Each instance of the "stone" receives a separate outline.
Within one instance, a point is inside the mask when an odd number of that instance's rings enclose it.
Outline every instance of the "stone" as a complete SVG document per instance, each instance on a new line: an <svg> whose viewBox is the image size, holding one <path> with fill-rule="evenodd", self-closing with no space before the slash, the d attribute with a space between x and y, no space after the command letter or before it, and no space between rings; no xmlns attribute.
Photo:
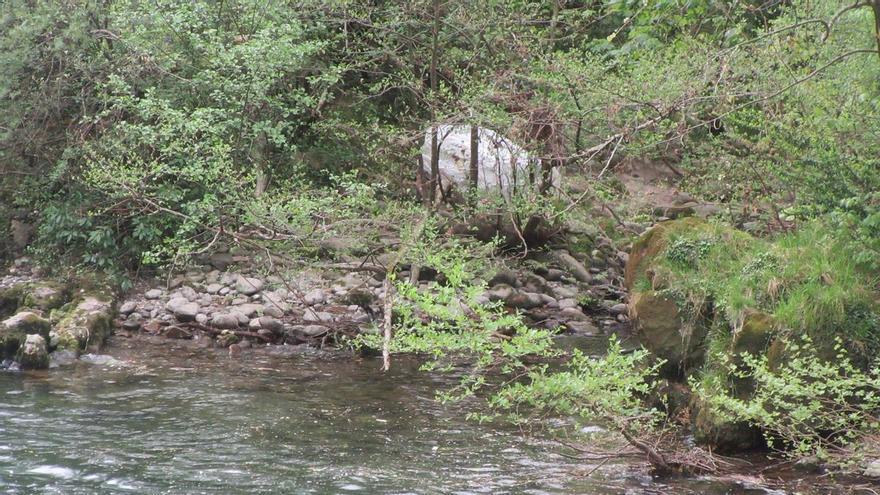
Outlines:
<svg viewBox="0 0 880 495"><path fill-rule="evenodd" d="M183 298L188 300L192 302L196 300L199 296L198 292L193 288L188 286L184 286L174 291L171 296L173 298Z"/></svg>
<svg viewBox="0 0 880 495"><path fill-rule="evenodd" d="M186 298L178 297L170 300L165 306L167 311L171 312L178 321L185 322L194 321L196 316L199 312L200 308L198 304L194 302L189 302Z"/></svg>
<svg viewBox="0 0 880 495"><path fill-rule="evenodd" d="M144 297L149 300L153 300L158 299L162 297L164 293L161 289L153 289L149 290L144 293Z"/></svg>
<svg viewBox="0 0 880 495"><path fill-rule="evenodd" d="M326 298L324 291L320 289L314 289L305 294L303 298L305 303L310 306L312 306L324 303Z"/></svg>
<svg viewBox="0 0 880 495"><path fill-rule="evenodd" d="M68 350L56 350L49 355L49 368L55 368L61 366L68 366L74 364L77 359L77 355L76 351Z"/></svg>
<svg viewBox="0 0 880 495"><path fill-rule="evenodd" d="M322 335L327 333L329 329L326 326L313 324L314 325L303 325L294 327L294 331L308 337L314 337Z"/></svg>
<svg viewBox="0 0 880 495"><path fill-rule="evenodd" d="M127 318L123 321L122 326L125 330L135 331L140 329L142 325L142 321L143 317L138 313L130 313Z"/></svg>
<svg viewBox="0 0 880 495"><path fill-rule="evenodd" d="M120 314L126 316L134 312L137 308L137 303L134 301L127 301L120 306L119 311Z"/></svg>
<svg viewBox="0 0 880 495"><path fill-rule="evenodd" d="M198 323L202 325L206 325L208 323L209 319L208 315L204 313L200 313L196 315L195 320Z"/></svg>
<svg viewBox="0 0 880 495"><path fill-rule="evenodd" d="M264 286L264 281L258 278L247 277L241 276L235 284L235 290L241 294L249 296L260 292Z"/></svg>
<svg viewBox="0 0 880 495"><path fill-rule="evenodd" d="M235 329L239 327L240 321L238 314L226 313L217 313L211 318L210 325L215 328L220 329Z"/></svg>
<svg viewBox="0 0 880 495"><path fill-rule="evenodd" d="M21 369L45 369L49 367L49 359L46 341L42 335L32 334L27 336L18 353L16 361L20 364Z"/></svg>
<svg viewBox="0 0 880 495"><path fill-rule="evenodd" d="M506 198L514 191L525 191L531 186L530 177L541 177L540 163L524 149L506 137L488 128L477 128L478 150L477 149L478 163L477 185L480 190L500 192ZM471 149L471 125L450 125L446 124L426 129L422 153L421 166L430 174L432 150L432 134L436 129L439 146L439 168L442 183L462 187L468 187ZM560 186L561 176L557 166L551 170L551 183L556 187Z"/></svg>
<svg viewBox="0 0 880 495"><path fill-rule="evenodd" d="M309 310L304 313L303 318L302 318L304 322L314 323L325 322L329 322L333 321L333 316L331 313Z"/></svg>
<svg viewBox="0 0 880 495"><path fill-rule="evenodd" d="M87 345L100 347L108 336L112 333L114 313L112 302L95 295L85 297L54 326L58 339L58 347L62 349L77 350L85 349Z"/></svg>
<svg viewBox="0 0 880 495"><path fill-rule="evenodd" d="M579 292L575 289L570 287L558 287L553 290L557 299L567 299L571 298L572 299L577 298Z"/></svg>
<svg viewBox="0 0 880 495"><path fill-rule="evenodd" d="M239 342L240 339L230 330L224 330L217 336L216 340L217 344L222 347L228 347Z"/></svg>
<svg viewBox="0 0 880 495"><path fill-rule="evenodd" d="M192 339L192 333L178 326L174 325L170 325L165 328L161 334L167 338L174 339Z"/></svg>
<svg viewBox="0 0 880 495"><path fill-rule="evenodd" d="M61 307L66 301L66 296L64 288L48 282L44 282L39 285L32 287L24 297L23 301L23 305L27 307L39 309L43 311L49 311Z"/></svg>
<svg viewBox="0 0 880 495"><path fill-rule="evenodd" d="M680 317L678 307L675 301L653 291L634 293L631 297L629 311L633 318L633 323L640 341L652 354L666 361L664 368L668 373L677 374L701 361L705 351L703 343L708 331L703 325L685 325Z"/></svg>
<svg viewBox="0 0 880 495"><path fill-rule="evenodd" d="M234 263L234 258L232 254L226 253L216 253L211 255L208 259L208 263L214 268L221 271L226 269L230 265Z"/></svg>
<svg viewBox="0 0 880 495"><path fill-rule="evenodd" d="M251 303L244 304L238 305L235 309L242 314L249 318L253 318L260 315L264 314L265 310L264 306L260 304Z"/></svg>
<svg viewBox="0 0 880 495"><path fill-rule="evenodd" d="M505 301L506 305L514 308L527 310L539 307L544 305L544 301L541 294L526 292L513 292Z"/></svg>
<svg viewBox="0 0 880 495"><path fill-rule="evenodd" d="M565 322L565 327L570 331L578 334L585 335L596 335L601 333L597 327L590 321L583 320L585 321L569 321Z"/></svg>
<svg viewBox="0 0 880 495"><path fill-rule="evenodd" d="M519 283L517 275L513 270L501 269L489 280L488 285L492 287L502 284L507 285L513 287L517 287Z"/></svg>
<svg viewBox="0 0 880 495"><path fill-rule="evenodd" d="M564 299L558 299L558 309L574 308L578 308L579 306L578 302L574 299L570 298Z"/></svg>
<svg viewBox="0 0 880 495"><path fill-rule="evenodd" d="M555 259L577 280L584 283L590 283L593 277L585 266L568 252L563 250L554 252Z"/></svg>
<svg viewBox="0 0 880 495"><path fill-rule="evenodd" d="M864 476L876 478L880 478L880 459L875 459L868 463L863 473Z"/></svg>
<svg viewBox="0 0 880 495"><path fill-rule="evenodd" d="M515 293L515 289L509 285L502 284L493 287L492 289L486 292L486 296L492 301L505 301L509 298Z"/></svg>
<svg viewBox="0 0 880 495"><path fill-rule="evenodd" d="M263 316L258 318L259 328L266 329L276 333L281 331L283 326L282 322L276 318L271 316Z"/></svg>
<svg viewBox="0 0 880 495"><path fill-rule="evenodd" d="M277 306L273 305L267 305L263 307L262 315L269 316L277 318L282 318L285 312Z"/></svg>
<svg viewBox="0 0 880 495"><path fill-rule="evenodd" d="M553 268L547 270L546 274L544 274L544 278L548 281L554 282L555 281L562 281L565 276L565 272L561 270Z"/></svg>
<svg viewBox="0 0 880 495"><path fill-rule="evenodd" d="M619 303L610 307L609 310L610 314L617 316L618 315L626 315L628 312L628 306L623 303Z"/></svg>
<svg viewBox="0 0 880 495"><path fill-rule="evenodd" d="M206 288L206 292L209 294L213 294L211 295L218 294L224 287L224 286L218 283L211 283L213 284L209 284Z"/></svg>
<svg viewBox="0 0 880 495"><path fill-rule="evenodd" d="M582 321L589 320L589 317L578 307L571 308L567 308L560 310L559 315L562 319L574 321Z"/></svg>
<svg viewBox="0 0 880 495"><path fill-rule="evenodd" d="M13 332L17 332L25 334L34 334L47 335L51 329L51 322L37 314L29 311L24 311L18 313L2 322L2 327L0 327L0 333Z"/></svg>

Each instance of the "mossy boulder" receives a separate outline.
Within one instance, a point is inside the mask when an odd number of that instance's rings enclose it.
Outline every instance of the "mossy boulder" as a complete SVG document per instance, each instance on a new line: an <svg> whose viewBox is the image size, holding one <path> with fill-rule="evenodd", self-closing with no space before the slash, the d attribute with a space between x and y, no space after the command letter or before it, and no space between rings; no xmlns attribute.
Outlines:
<svg viewBox="0 0 880 495"><path fill-rule="evenodd" d="M66 287L62 284L49 281L45 281L37 283L31 284L24 293L21 304L24 307L36 309L46 312L59 308L64 305L68 298L68 292Z"/></svg>
<svg viewBox="0 0 880 495"><path fill-rule="evenodd" d="M706 405L695 395L691 403L691 424L695 439L698 443L712 446L715 451L723 453L728 452L735 452L752 449L761 445L764 440L760 430L743 422L733 422L719 415L710 407Z"/></svg>
<svg viewBox="0 0 880 495"><path fill-rule="evenodd" d="M22 304L25 295L29 286L25 283L20 283L4 288L0 288L0 318L8 317L14 314Z"/></svg>
<svg viewBox="0 0 880 495"><path fill-rule="evenodd" d="M112 333L114 312L114 307L112 301L96 296L87 296L82 299L66 306L63 315L56 325L52 342L58 349L80 351L91 345L100 347L108 336Z"/></svg>
<svg viewBox="0 0 880 495"><path fill-rule="evenodd" d="M20 365L22 369L45 369L49 367L49 358L46 340L43 336L35 334L28 335L16 355L16 360Z"/></svg>
<svg viewBox="0 0 880 495"><path fill-rule="evenodd" d="M705 325L683 321L677 302L673 299L655 291L634 292L631 296L629 306L630 315L641 344L655 356L665 361L662 371L665 376L681 376L683 372L702 362L705 351L705 340L707 333Z"/></svg>
<svg viewBox="0 0 880 495"><path fill-rule="evenodd" d="M16 314L0 322L0 359L14 358L18 351L24 344L28 335L36 334L42 336L44 339L48 337L51 330L51 324L48 320L33 312L25 311Z"/></svg>

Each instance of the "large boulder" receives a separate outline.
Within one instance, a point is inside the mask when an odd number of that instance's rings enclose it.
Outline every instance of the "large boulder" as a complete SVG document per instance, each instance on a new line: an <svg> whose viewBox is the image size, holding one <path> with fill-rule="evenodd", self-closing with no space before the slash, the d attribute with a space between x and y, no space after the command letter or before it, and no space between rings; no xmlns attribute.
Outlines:
<svg viewBox="0 0 880 495"><path fill-rule="evenodd" d="M113 304L109 301L98 296L86 296L78 302L70 303L70 307L60 319L54 330L53 344L62 350L72 350L76 351L83 350L88 346L93 345L99 347L111 333L114 314Z"/></svg>
<svg viewBox="0 0 880 495"><path fill-rule="evenodd" d="M24 343L19 350L17 354L16 359L22 369L45 369L49 367L49 355L46 340L43 336L35 334L27 335Z"/></svg>
<svg viewBox="0 0 880 495"><path fill-rule="evenodd" d="M535 178L541 176L539 160L530 156L528 152L508 138L489 129L477 128L478 148L478 189L499 192L505 197L510 197L514 191L522 191L534 187ZM470 182L471 126L465 125L441 125L436 127L439 150L439 161L440 179L444 187L454 185L467 188ZM422 153L422 167L426 174L431 174L431 160L432 128L426 130ZM551 182L557 188L560 184L560 174L558 168L553 168Z"/></svg>
<svg viewBox="0 0 880 495"><path fill-rule="evenodd" d="M655 356L665 361L664 374L672 376L681 376L685 372L702 362L705 352L705 340L707 333L707 326L701 322L683 321L677 302L669 297L654 291L634 292L630 299L630 317L642 345Z"/></svg>
<svg viewBox="0 0 880 495"><path fill-rule="evenodd" d="M0 322L0 359L14 358L26 341L28 335L39 335L47 339L51 329L51 325L50 321L33 312L23 311L15 315Z"/></svg>

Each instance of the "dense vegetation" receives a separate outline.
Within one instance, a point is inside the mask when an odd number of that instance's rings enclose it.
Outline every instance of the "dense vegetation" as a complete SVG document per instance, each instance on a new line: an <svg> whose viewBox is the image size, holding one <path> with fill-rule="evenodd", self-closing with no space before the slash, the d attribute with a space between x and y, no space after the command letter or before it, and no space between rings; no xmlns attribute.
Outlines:
<svg viewBox="0 0 880 495"><path fill-rule="evenodd" d="M427 294L389 274L401 296L391 350L434 354L437 365L455 366L463 353L475 358L476 368L455 395L470 395L500 371L523 378L488 399L498 412L528 406L537 413L565 414L615 428L649 457L657 452L638 439L661 437L669 418L643 403L671 365L700 392L702 405L730 422L748 422L801 454L841 450L877 432L875 392L880 386L872 360L880 344L877 277L880 265L880 2L764 2L421 0L406 2L246 0L5 0L0 15L0 258L16 255L15 237L36 226L29 254L49 266L73 266L105 273L124 286L140 271L166 268L211 250L218 239L314 257L320 242L354 232L365 244L348 248L363 253L390 228L403 241L395 260L430 267L443 275ZM630 224L652 222L654 211L630 205L614 169L638 161L672 169L682 190L721 207L713 222L665 237L655 250L651 278L640 272L629 288L675 300L684 324L703 329L709 350L688 363L658 362L645 353L626 354L615 346L603 361L575 355L561 374L533 360L555 354L547 332L528 328L519 318L478 299L498 255L539 249L542 242L568 243L572 231L597 233L624 247L634 240ZM450 198L432 175L417 173L424 130L443 124L471 124L495 130L525 147L545 167L565 165L561 190L536 187L510 198L466 189ZM763 351L729 362L731 340L756 312L772 321L763 345L785 340L794 357L778 383ZM803 410L796 397L821 376L831 398ZM844 420L823 415L844 403L862 403ZM472 235L484 218L500 219L488 236ZM382 338L373 334L360 342L382 347ZM855 438L832 434L847 429L864 433ZM822 367L840 356L841 369ZM654 464L685 463L660 456ZM771 400L785 410L764 410Z"/></svg>

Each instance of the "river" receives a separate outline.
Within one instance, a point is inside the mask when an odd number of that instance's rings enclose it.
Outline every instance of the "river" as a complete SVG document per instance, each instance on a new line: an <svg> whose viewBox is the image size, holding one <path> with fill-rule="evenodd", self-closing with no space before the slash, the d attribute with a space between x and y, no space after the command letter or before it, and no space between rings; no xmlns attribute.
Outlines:
<svg viewBox="0 0 880 495"><path fill-rule="evenodd" d="M652 479L640 463L608 463L589 476L594 467L560 455L560 447L539 435L526 436L511 427L481 425L467 420L461 406L442 406L433 399L436 391L451 384L451 377L420 372L413 361L395 360L391 373L381 374L378 360L357 358L348 354L274 348L250 349L233 359L224 351L197 347L194 343L162 340L113 338L105 356L44 372L0 374L0 493L96 494L111 493L200 494L300 493L305 494L501 494L712 494L829 493L830 486L811 487L815 481L769 480L746 475L729 478Z"/></svg>

